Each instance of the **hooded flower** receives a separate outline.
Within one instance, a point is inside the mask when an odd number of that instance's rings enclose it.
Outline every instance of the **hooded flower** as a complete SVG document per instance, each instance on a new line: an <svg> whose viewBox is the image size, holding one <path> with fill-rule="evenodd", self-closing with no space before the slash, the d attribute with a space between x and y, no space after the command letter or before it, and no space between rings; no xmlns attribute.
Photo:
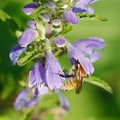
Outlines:
<svg viewBox="0 0 120 120"><path fill-rule="evenodd" d="M49 22L50 20L50 16L47 14L43 14L41 17L44 22Z"/></svg>
<svg viewBox="0 0 120 120"><path fill-rule="evenodd" d="M71 24L72 25L78 24L79 22L79 20L76 13L87 13L87 12L91 14L95 13L94 12L94 9L90 7L88 7L88 5L94 2L99 1L97 0L76 0L76 4L73 6L71 10L67 11L64 12L62 16L64 20Z"/></svg>
<svg viewBox="0 0 120 120"><path fill-rule="evenodd" d="M89 12L91 14L95 13L94 12L93 8L87 6L90 4L99 0L75 0L77 1L76 5L72 8L72 11L76 13Z"/></svg>
<svg viewBox="0 0 120 120"><path fill-rule="evenodd" d="M54 91L57 89L61 88L62 84L62 80L59 74L64 74L57 60L52 53L52 51L50 50L47 51L46 60L45 68L46 70L46 80L49 88Z"/></svg>
<svg viewBox="0 0 120 120"><path fill-rule="evenodd" d="M53 9L56 7L54 3L55 2L52 2L48 0L46 4L48 8Z"/></svg>
<svg viewBox="0 0 120 120"><path fill-rule="evenodd" d="M67 44L68 54L72 65L73 64L75 63L75 60L79 62L81 64L85 71L88 75L94 72L94 69L92 64L89 59L90 58L85 57L84 53L81 52L83 51L81 51L69 43Z"/></svg>
<svg viewBox="0 0 120 120"><path fill-rule="evenodd" d="M25 89L19 93L18 96L15 101L14 105L15 109L19 110L20 109L23 107L26 107L34 105L38 100L38 97L35 96L30 98L29 99L28 95L30 91L29 89Z"/></svg>
<svg viewBox="0 0 120 120"><path fill-rule="evenodd" d="M47 93L48 92L48 88L44 85L46 84L45 77L45 70L41 63L40 62L36 62L31 70L30 70L29 74L29 78L28 87L32 87L35 86L33 89L33 94L36 96L43 95Z"/></svg>
<svg viewBox="0 0 120 120"><path fill-rule="evenodd" d="M72 45L68 43L67 47L68 49L68 54L70 58L72 64L74 64L75 59L76 60L80 63L81 63L82 66L87 74L89 75L89 74L94 72L94 69L92 63L99 59L101 55L99 55L101 54L97 52L96 49L103 49L105 44L103 39L96 37L92 37L90 38L86 39L88 40L80 40L73 43Z"/></svg>
<svg viewBox="0 0 120 120"><path fill-rule="evenodd" d="M103 49L105 45L104 40L100 38L96 37L91 37L86 40L79 40L73 43L72 45L78 49L83 53L84 53L85 56L89 56L90 60L92 63L99 59L101 57L100 53L95 50L98 49Z"/></svg>
<svg viewBox="0 0 120 120"><path fill-rule="evenodd" d="M26 48L19 46L21 45L17 45L13 47L10 52L9 56L11 60L11 62L14 66L17 62L19 57L22 53L24 51L25 51Z"/></svg>
<svg viewBox="0 0 120 120"><path fill-rule="evenodd" d="M64 47L66 45L66 41L65 38L64 38L60 36L59 36L55 39L54 43L59 47Z"/></svg>
<svg viewBox="0 0 120 120"><path fill-rule="evenodd" d="M70 11L65 11L62 16L65 21L66 21L72 25L80 23L79 22L79 20L77 16L74 12Z"/></svg>
<svg viewBox="0 0 120 120"><path fill-rule="evenodd" d="M23 11L28 15L31 15L33 11L39 7L39 4L37 2L33 2L31 3L30 3L26 5L23 7Z"/></svg>
<svg viewBox="0 0 120 120"><path fill-rule="evenodd" d="M27 47L28 43L29 44L38 37L38 31L36 29L35 22L33 21L28 21L28 26L30 27L26 29L23 33L18 39L18 42L21 47Z"/></svg>

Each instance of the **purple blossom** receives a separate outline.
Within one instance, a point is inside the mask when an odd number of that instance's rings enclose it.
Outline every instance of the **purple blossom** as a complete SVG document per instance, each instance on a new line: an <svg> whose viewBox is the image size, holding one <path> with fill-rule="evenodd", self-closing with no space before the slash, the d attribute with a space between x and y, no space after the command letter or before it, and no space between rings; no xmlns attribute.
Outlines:
<svg viewBox="0 0 120 120"><path fill-rule="evenodd" d="M23 11L28 15L31 15L33 11L39 7L39 4L37 2L33 2L31 3L30 3L26 5L23 7Z"/></svg>
<svg viewBox="0 0 120 120"><path fill-rule="evenodd" d="M10 52L9 56L11 60L11 62L14 66L17 62L19 57L22 53L22 52L26 50L26 48L19 46L21 45L17 45L13 47Z"/></svg>
<svg viewBox="0 0 120 120"><path fill-rule="evenodd" d="M58 75L60 74L64 74L57 60L52 53L51 50L49 50L47 51L46 60L45 68L46 70L46 80L49 88L54 91L60 88L61 88L62 84L62 80L60 76Z"/></svg>
<svg viewBox="0 0 120 120"><path fill-rule="evenodd" d="M95 50L98 49L103 49L105 45L104 40L100 38L96 37L92 37L90 38L86 39L88 40L80 40L73 43L72 45L68 43L67 47L68 49L68 54L70 58L72 64L74 64L75 60L77 60L82 66L88 75L89 75L89 74L94 72L94 69L92 63L99 59L101 57L100 53Z"/></svg>
<svg viewBox="0 0 120 120"><path fill-rule="evenodd" d="M43 13L42 18L44 22L49 22L50 20L50 18L48 14L44 14Z"/></svg>
<svg viewBox="0 0 120 120"><path fill-rule="evenodd" d="M92 63L99 59L101 57L100 53L95 50L98 49L103 49L105 45L104 40L100 38L96 37L90 37L92 38L88 38L87 40L79 40L73 43L72 45L78 49L83 53L84 53L85 56L89 56L90 59Z"/></svg>
<svg viewBox="0 0 120 120"><path fill-rule="evenodd" d="M31 20L27 22L28 27L35 29L36 29L36 22L32 20Z"/></svg>
<svg viewBox="0 0 120 120"><path fill-rule="evenodd" d="M60 36L56 38L54 42L58 47L64 47L66 45L66 41L65 38L64 38Z"/></svg>
<svg viewBox="0 0 120 120"><path fill-rule="evenodd" d="M76 5L72 8L72 11L76 13L86 12L90 12L88 13L93 14L94 12L93 8L89 7L88 6L88 5L93 3L94 2L99 1L97 0L75 0L77 1Z"/></svg>
<svg viewBox="0 0 120 120"><path fill-rule="evenodd" d="M46 3L47 7L54 9L56 7L54 3L54 2L49 1Z"/></svg>
<svg viewBox="0 0 120 120"><path fill-rule="evenodd" d="M68 53L71 63L72 64L74 64L75 60L79 62L81 64L85 71L88 75L94 72L94 68L90 60L88 59L90 58L85 57L84 53L72 45L68 43L67 45Z"/></svg>
<svg viewBox="0 0 120 120"><path fill-rule="evenodd" d="M36 30L32 28L27 28L23 33L18 39L18 42L21 47L27 47L27 45L31 43L31 42L37 38L38 34L37 30Z"/></svg>
<svg viewBox="0 0 120 120"><path fill-rule="evenodd" d="M29 74L29 78L28 87L32 87L35 86L33 89L33 94L36 96L43 95L47 93L48 92L48 88L44 85L46 84L45 77L45 70L41 63L40 62L36 62L31 70L30 70Z"/></svg>
<svg viewBox="0 0 120 120"><path fill-rule="evenodd" d="M29 44L38 37L38 33L36 29L36 25L35 21L31 20L32 21L28 21L28 23L27 23L30 28L27 28L23 33L18 39L18 45L14 46L11 50L9 55L12 63L14 66L18 60L19 56L23 53L21 52L24 52Z"/></svg>
<svg viewBox="0 0 120 120"><path fill-rule="evenodd" d="M65 21L66 21L72 25L80 23L79 22L79 20L77 16L74 12L70 11L65 11L62 16Z"/></svg>
<svg viewBox="0 0 120 120"><path fill-rule="evenodd" d="M19 93L18 96L15 101L14 105L15 109L19 110L20 109L23 107L26 107L34 105L38 100L38 97L35 96L31 98L28 97L28 95L30 91L29 89L25 89Z"/></svg>

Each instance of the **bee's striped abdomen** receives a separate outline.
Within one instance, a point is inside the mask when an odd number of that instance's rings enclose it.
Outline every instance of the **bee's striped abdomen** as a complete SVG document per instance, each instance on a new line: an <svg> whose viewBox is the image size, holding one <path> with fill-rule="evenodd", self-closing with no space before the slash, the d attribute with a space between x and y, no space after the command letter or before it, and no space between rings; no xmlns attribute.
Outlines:
<svg viewBox="0 0 120 120"><path fill-rule="evenodd" d="M63 83L62 89L67 90L69 90L76 89L77 85L77 81L78 82L76 79L72 80L66 79Z"/></svg>

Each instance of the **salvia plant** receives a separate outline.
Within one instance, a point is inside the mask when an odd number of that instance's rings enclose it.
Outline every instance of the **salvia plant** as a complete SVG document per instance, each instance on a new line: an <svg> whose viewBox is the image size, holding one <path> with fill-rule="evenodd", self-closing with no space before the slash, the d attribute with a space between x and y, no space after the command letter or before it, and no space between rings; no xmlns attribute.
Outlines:
<svg viewBox="0 0 120 120"><path fill-rule="evenodd" d="M23 107L35 106L40 99L47 94L51 94L52 93L57 95L59 99L60 106L64 109L68 111L70 107L68 100L64 97L61 91L68 92L73 89L75 89L77 95L78 93L79 95L83 82L88 82L103 88L104 89L112 94L112 88L104 81L92 75L94 71L93 63L100 59L101 55L97 50L104 49L105 43L103 39L98 37L90 37L86 39L74 41L72 44L69 39L66 38L66 34L73 30L73 26L80 24L80 20L92 20L107 21L107 19L98 15L94 14L94 9L88 5L98 1L99 0L33 0L33 1L24 6L23 9L24 13L32 19L27 22L27 28L23 31L19 31L18 27L14 21L4 11L0 10L1 18L5 23L8 18L10 23L8 24L18 38L17 40L17 44L11 49L9 54L11 62L14 65L23 66L32 61L33 65L29 72L28 77L28 84L25 89L21 91L15 101L14 106L17 110L21 109ZM59 58L64 54L68 54L68 60L64 60L65 63L68 63L70 59L71 67L67 72L62 68L59 62Z"/></svg>

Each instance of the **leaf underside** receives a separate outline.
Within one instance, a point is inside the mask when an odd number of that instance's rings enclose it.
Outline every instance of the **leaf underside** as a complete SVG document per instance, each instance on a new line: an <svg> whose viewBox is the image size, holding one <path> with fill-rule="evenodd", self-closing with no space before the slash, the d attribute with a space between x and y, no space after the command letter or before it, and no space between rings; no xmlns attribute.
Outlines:
<svg viewBox="0 0 120 120"><path fill-rule="evenodd" d="M92 76L87 77L89 78L84 78L84 81L92 84L98 86L102 88L108 92L112 94L113 92L112 88L108 85L108 83L104 81L99 78Z"/></svg>

